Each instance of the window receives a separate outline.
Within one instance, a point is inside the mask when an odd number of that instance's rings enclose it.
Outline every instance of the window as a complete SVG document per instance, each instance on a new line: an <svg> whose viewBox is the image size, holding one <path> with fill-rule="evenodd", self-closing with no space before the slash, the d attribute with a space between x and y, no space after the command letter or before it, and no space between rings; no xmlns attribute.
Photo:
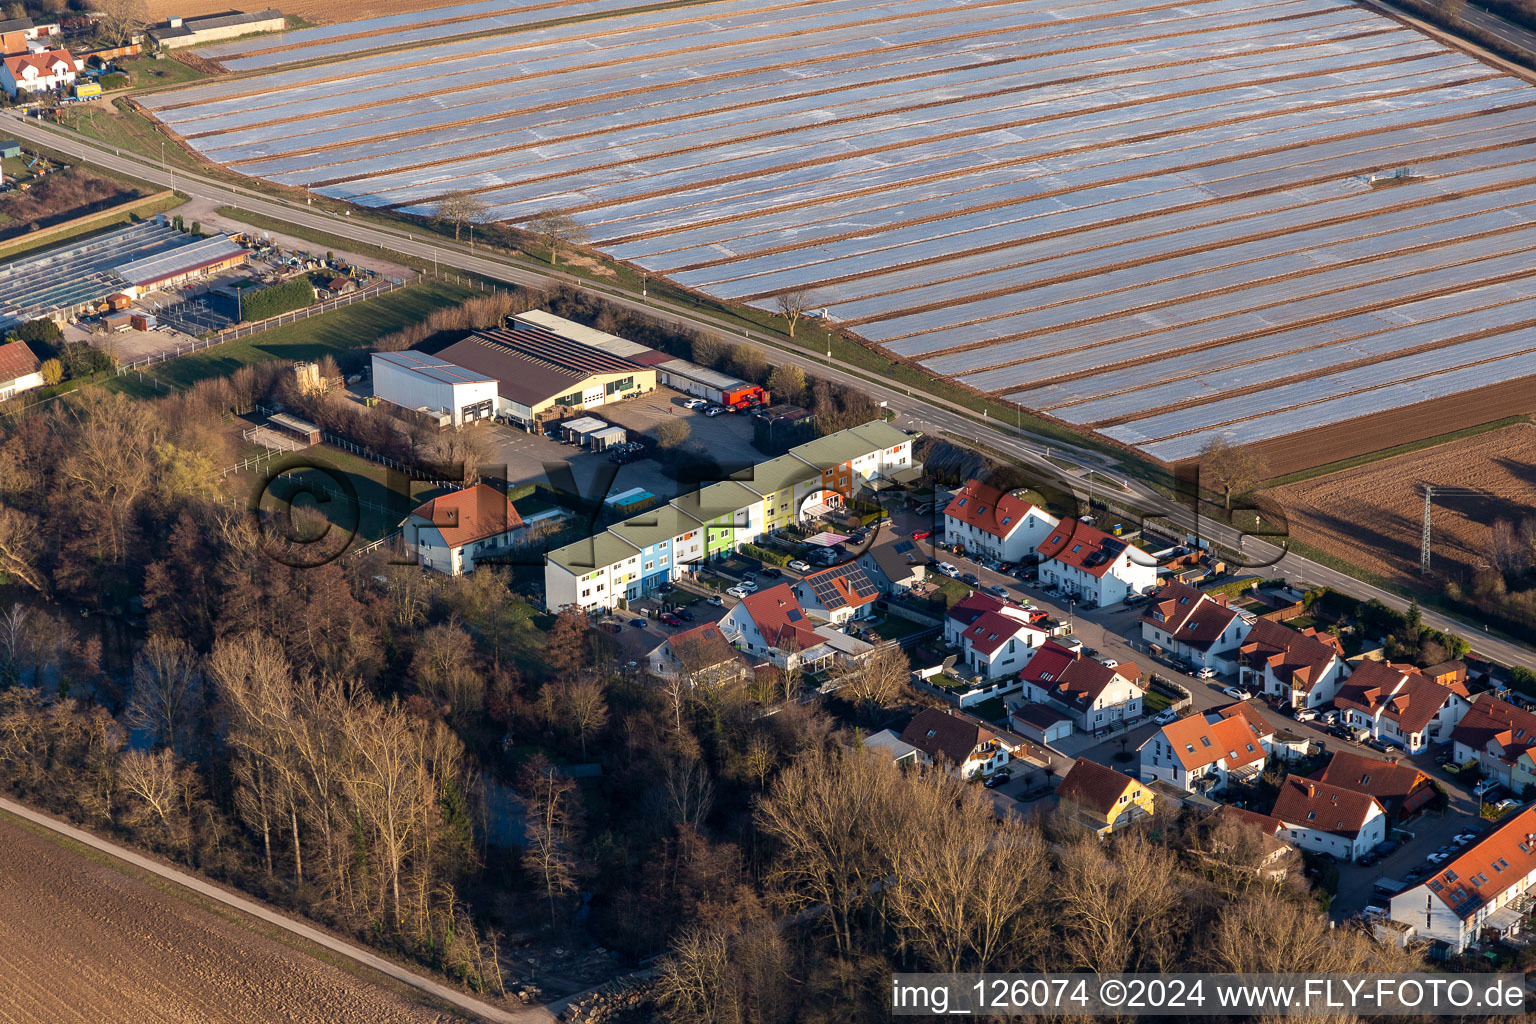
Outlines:
<svg viewBox="0 0 1536 1024"><path fill-rule="evenodd" d="M1444 874L1444 877L1447 882L1454 882L1459 880L1455 872L1448 869Z"/></svg>
<svg viewBox="0 0 1536 1024"><path fill-rule="evenodd" d="M1308 813L1307 817L1308 821L1316 819L1316 813L1317 812L1313 811Z"/></svg>
<svg viewBox="0 0 1536 1024"><path fill-rule="evenodd" d="M1209 749L1212 745L1210 738L1206 736L1202 736L1201 739L1203 746Z"/></svg>

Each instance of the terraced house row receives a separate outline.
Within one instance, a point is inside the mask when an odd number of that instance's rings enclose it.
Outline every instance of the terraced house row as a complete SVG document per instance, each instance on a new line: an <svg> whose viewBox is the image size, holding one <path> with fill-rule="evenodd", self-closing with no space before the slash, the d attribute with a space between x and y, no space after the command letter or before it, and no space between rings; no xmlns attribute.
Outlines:
<svg viewBox="0 0 1536 1024"><path fill-rule="evenodd" d="M863 488L877 489L914 480L921 470L912 460L913 437L879 419L805 443L730 480L719 481L613 525L590 538L548 552L545 564L545 603L552 612L572 605L587 610L616 608L621 600L632 600L654 591L697 564L735 552L740 546L853 498Z"/></svg>

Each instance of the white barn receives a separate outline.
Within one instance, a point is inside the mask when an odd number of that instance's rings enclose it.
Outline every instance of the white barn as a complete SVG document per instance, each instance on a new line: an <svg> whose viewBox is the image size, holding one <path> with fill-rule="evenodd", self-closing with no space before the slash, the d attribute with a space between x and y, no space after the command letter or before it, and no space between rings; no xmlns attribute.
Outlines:
<svg viewBox="0 0 1536 1024"><path fill-rule="evenodd" d="M436 414L449 416L454 426L492 417L495 410L498 387L497 380L485 374L467 369L447 361L411 350L397 352L376 352L372 354L373 391L376 397L408 410L423 410Z"/></svg>

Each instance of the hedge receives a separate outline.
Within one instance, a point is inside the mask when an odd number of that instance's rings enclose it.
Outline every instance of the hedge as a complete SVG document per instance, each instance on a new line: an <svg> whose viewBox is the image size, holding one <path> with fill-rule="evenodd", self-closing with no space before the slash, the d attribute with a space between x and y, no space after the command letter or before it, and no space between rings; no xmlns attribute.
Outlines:
<svg viewBox="0 0 1536 1024"><path fill-rule="evenodd" d="M784 554L751 544L742 544L738 550L741 555L769 564L781 567L786 566L792 559L792 555Z"/></svg>
<svg viewBox="0 0 1536 1024"><path fill-rule="evenodd" d="M311 305L317 300L313 285L305 277L296 277L277 285L241 294L241 311L244 321L257 321Z"/></svg>

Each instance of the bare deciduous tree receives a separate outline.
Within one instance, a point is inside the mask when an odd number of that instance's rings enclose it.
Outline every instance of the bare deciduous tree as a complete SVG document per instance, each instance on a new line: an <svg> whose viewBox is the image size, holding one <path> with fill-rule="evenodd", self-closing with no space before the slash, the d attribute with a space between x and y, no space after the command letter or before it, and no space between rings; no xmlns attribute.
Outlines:
<svg viewBox="0 0 1536 1024"><path fill-rule="evenodd" d="M1247 493L1264 480L1268 474L1264 461L1246 447L1229 445L1223 438L1214 437L1201 448L1199 464L1201 486L1220 491L1224 497L1226 509L1230 511L1233 496Z"/></svg>
<svg viewBox="0 0 1536 1024"><path fill-rule="evenodd" d="M892 706L902 698L911 674L910 662L900 645L893 641L881 644L860 660L841 662L832 674L832 681L837 684L846 698L871 708Z"/></svg>
<svg viewBox="0 0 1536 1024"><path fill-rule="evenodd" d="M779 294L776 298L776 304L779 312L786 320L790 336L794 338L797 323L814 305L815 300L810 291L803 289L796 289Z"/></svg>
<svg viewBox="0 0 1536 1024"><path fill-rule="evenodd" d="M585 244L588 236L586 228L568 214L556 211L548 211L534 216L526 222L527 229L549 249L551 265L556 264L560 250Z"/></svg>
<svg viewBox="0 0 1536 1024"><path fill-rule="evenodd" d="M98 36L105 42L117 45L125 45L148 21L148 9L145 0L95 0L92 7L96 14L96 28Z"/></svg>
<svg viewBox="0 0 1536 1024"><path fill-rule="evenodd" d="M42 553L40 545L41 532L36 518L16 509L0 505L0 572L10 576L39 593L47 594L49 589L47 578L39 566Z"/></svg>
<svg viewBox="0 0 1536 1024"><path fill-rule="evenodd" d="M521 773L519 789L527 810L526 841L523 856L524 865L538 877L549 904L552 928L555 924L558 898L575 890L577 861L572 851L573 782L541 757L534 757Z"/></svg>
<svg viewBox="0 0 1536 1024"><path fill-rule="evenodd" d="M174 754L167 748L154 753L130 751L123 755L118 764L118 777L125 790L142 802L144 811L152 814L164 826L170 827L177 805L178 788L176 780L176 763Z"/></svg>
<svg viewBox="0 0 1536 1024"><path fill-rule="evenodd" d="M132 696L129 707L130 720L137 726L148 730L156 743L177 750L185 750L190 738L201 692L201 680L193 651L182 639L154 634L134 660Z"/></svg>
<svg viewBox="0 0 1536 1024"><path fill-rule="evenodd" d="M446 194L437 202L434 211L436 217L453 225L455 241L459 239L461 230L465 225L482 223L488 214L490 207L482 198L473 192L458 190Z"/></svg>

